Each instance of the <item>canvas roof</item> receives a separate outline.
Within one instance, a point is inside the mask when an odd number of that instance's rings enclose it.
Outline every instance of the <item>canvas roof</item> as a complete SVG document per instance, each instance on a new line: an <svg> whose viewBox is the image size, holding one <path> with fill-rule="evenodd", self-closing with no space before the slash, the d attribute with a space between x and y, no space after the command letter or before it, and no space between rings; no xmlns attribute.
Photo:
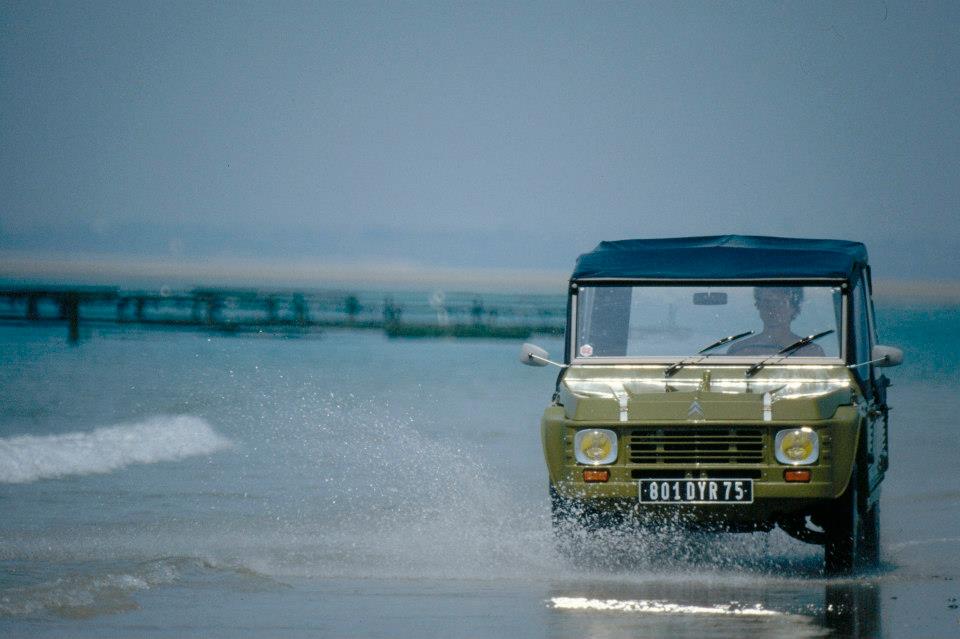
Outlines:
<svg viewBox="0 0 960 639"><path fill-rule="evenodd" d="M867 252L863 243L843 240L786 238L758 236L723 235L713 236L655 239L634 239L602 242L592 251L578 257L571 281L613 279L691 279L698 280L735 279L850 279L859 267L867 264Z"/></svg>

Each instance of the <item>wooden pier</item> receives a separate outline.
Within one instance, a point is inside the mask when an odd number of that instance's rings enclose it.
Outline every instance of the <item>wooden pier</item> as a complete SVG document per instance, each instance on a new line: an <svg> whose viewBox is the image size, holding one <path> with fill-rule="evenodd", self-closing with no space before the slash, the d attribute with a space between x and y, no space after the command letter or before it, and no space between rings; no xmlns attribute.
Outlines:
<svg viewBox="0 0 960 639"><path fill-rule="evenodd" d="M70 343L80 341L80 325L133 326L237 333L250 332L284 335L319 333L325 329L381 330L391 337L428 338L444 337L524 339L535 333L562 335L566 309L561 296L492 295L493 301L486 302L477 294L386 294L321 291L308 292L202 288L176 292L166 288L156 291L129 291L114 287L69 287L0 287L0 323L28 326L43 323L64 323Z"/></svg>

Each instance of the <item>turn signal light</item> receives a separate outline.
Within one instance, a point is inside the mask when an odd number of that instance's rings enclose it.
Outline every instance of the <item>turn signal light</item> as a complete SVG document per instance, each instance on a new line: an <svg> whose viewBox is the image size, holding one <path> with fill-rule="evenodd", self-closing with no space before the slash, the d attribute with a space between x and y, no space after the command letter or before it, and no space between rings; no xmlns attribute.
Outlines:
<svg viewBox="0 0 960 639"><path fill-rule="evenodd" d="M787 482L799 482L806 483L811 481L811 471L807 469L788 469L784 471L784 480Z"/></svg>
<svg viewBox="0 0 960 639"><path fill-rule="evenodd" d="M588 483L605 482L609 481L610 471L607 469L584 469L583 474L583 480Z"/></svg>

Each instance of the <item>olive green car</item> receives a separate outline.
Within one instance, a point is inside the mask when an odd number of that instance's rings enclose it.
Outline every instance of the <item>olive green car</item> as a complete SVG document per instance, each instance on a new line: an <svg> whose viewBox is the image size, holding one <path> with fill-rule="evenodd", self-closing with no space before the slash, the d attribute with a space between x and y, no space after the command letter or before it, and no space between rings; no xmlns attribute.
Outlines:
<svg viewBox="0 0 960 639"><path fill-rule="evenodd" d="M824 545L826 571L842 574L879 561L879 489L889 464L887 380L878 369L901 362L900 349L877 344L866 250L859 242L738 236L604 242L579 258L570 283L564 362L553 362L543 349L525 343L520 360L531 365L555 364L561 368L552 404L544 411L541 429L555 525L562 532L573 523L587 529L628 518L645 525L679 521L685 527L734 532L765 531L777 526L802 541Z"/></svg>

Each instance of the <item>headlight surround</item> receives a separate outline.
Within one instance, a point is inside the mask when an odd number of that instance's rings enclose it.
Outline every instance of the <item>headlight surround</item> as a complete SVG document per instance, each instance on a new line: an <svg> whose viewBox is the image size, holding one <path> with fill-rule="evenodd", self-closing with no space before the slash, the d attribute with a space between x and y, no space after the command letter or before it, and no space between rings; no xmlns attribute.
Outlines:
<svg viewBox="0 0 960 639"><path fill-rule="evenodd" d="M610 464L616 461L618 452L617 443L617 436L614 431L607 429L586 429L578 431L575 435L574 440L575 457L578 463L589 465L599 465Z"/></svg>
<svg viewBox="0 0 960 639"><path fill-rule="evenodd" d="M820 453L819 436L812 428L806 427L778 431L775 437L775 457L780 463L790 465L808 465L817 461Z"/></svg>

